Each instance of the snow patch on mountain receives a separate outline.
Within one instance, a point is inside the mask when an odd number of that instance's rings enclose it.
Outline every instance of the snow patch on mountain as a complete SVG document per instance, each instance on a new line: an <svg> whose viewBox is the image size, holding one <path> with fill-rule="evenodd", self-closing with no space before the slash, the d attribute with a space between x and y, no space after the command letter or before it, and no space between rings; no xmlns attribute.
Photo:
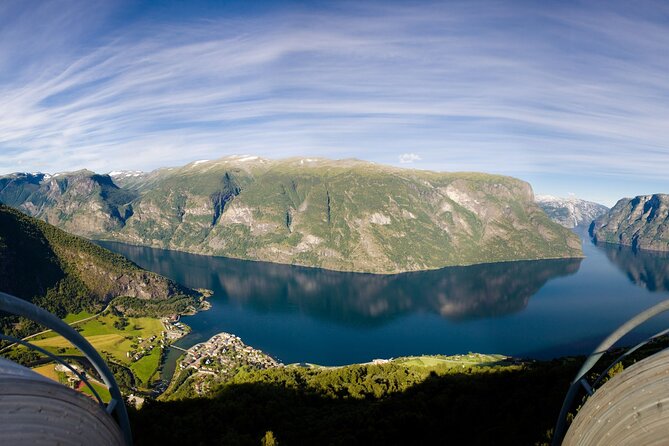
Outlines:
<svg viewBox="0 0 669 446"><path fill-rule="evenodd" d="M537 203L552 220L567 228L587 227L591 224L593 220L607 212L609 208L600 204L580 199L572 196L568 197L557 197L549 195L536 195L535 200Z"/></svg>
<svg viewBox="0 0 669 446"><path fill-rule="evenodd" d="M141 171L113 171L108 173L109 176L115 179L120 178L124 178L139 177L145 174L145 172Z"/></svg>

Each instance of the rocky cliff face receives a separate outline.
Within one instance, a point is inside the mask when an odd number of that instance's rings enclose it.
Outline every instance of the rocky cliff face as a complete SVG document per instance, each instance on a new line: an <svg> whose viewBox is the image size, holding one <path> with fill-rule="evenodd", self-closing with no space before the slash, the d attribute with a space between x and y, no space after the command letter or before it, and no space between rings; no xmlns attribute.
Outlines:
<svg viewBox="0 0 669 446"><path fill-rule="evenodd" d="M606 214L595 220L590 229L591 234L597 242L613 243L632 247L638 249L661 251L669 251L669 194L655 194L622 199Z"/></svg>
<svg viewBox="0 0 669 446"><path fill-rule="evenodd" d="M580 257L582 253L578 237L551 221L535 204L531 188L527 183L508 177L474 173L441 173L394 168L355 160L294 159L275 161L249 157L229 157L214 161L199 161L180 168L164 169L136 176L120 175L129 189L115 188L115 194L135 194L136 198L122 205L132 210L121 218L109 210L119 209L123 200L110 203L96 187L86 189L93 203L68 207L69 199L54 199L38 210L31 207L28 199L19 206L68 230L91 237L198 253L312 266L338 270L390 273L440 268L446 266L529 259Z"/></svg>
<svg viewBox="0 0 669 446"><path fill-rule="evenodd" d="M0 202L19 209L28 214L55 225L69 232L89 237L102 233L122 228L133 212L131 201L137 197L136 192L118 188L108 175L99 175L87 170L50 176L43 174L16 174L0 178Z"/></svg>
<svg viewBox="0 0 669 446"><path fill-rule="evenodd" d="M17 173L0 177L0 202L13 207L19 207L28 201L33 194L40 189L41 183L47 179L47 175L39 173L38 174L24 173Z"/></svg>
<svg viewBox="0 0 669 446"><path fill-rule="evenodd" d="M572 197L564 198L545 195L536 195L536 203L544 210L551 220L567 228L582 228L587 229L594 220L608 211L609 208L600 204Z"/></svg>

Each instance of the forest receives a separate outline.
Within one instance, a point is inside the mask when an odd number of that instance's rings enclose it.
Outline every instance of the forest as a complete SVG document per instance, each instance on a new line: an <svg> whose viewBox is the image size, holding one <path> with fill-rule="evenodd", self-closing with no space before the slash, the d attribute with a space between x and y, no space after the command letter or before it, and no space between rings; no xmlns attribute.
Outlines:
<svg viewBox="0 0 669 446"><path fill-rule="evenodd" d="M260 371L242 370L230 381L213 390L208 397L193 398L183 394L181 400L148 401L141 410L132 410L131 417L137 445L187 443L192 444L260 445L267 432L271 432L278 444L297 445L349 445L466 444L542 444L554 424L570 380L580 365L582 357L546 362L511 363L467 368L437 367L417 368L395 364L360 365L331 369L312 369L289 367Z"/></svg>

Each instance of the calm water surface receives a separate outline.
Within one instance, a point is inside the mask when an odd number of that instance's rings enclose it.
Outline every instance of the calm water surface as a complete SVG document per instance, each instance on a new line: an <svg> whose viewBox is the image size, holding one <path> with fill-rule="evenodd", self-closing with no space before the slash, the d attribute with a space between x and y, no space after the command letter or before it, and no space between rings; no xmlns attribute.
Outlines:
<svg viewBox="0 0 669 446"><path fill-rule="evenodd" d="M178 341L177 345L187 348L222 331L236 333L246 343L264 351L285 363L308 362L326 365L336 365L415 354L498 353L524 357L546 358L569 354L588 353L608 334L633 315L669 297L669 254L635 253L631 249L612 246L596 246L584 239L585 259L501 263L388 276L337 272L309 268L195 255L107 242L102 245L128 257L142 267L166 276L186 286L213 290L212 309L183 319L193 329L192 333ZM643 327L635 338L657 331L669 322L669 316ZM172 350L164 372L172 373L178 351Z"/></svg>

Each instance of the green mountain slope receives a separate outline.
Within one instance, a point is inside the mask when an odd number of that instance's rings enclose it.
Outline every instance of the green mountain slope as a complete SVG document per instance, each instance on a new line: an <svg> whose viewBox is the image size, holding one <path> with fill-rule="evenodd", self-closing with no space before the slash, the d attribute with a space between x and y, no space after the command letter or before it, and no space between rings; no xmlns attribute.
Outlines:
<svg viewBox="0 0 669 446"><path fill-rule="evenodd" d="M143 270L123 257L100 247L80 237L71 235L40 220L32 218L4 205L0 205L0 290L31 301L62 317L67 314L83 311L95 312L100 310L113 298L127 295L126 302L142 301L148 309L155 308L156 302L174 302L182 299L192 303L196 297L196 293L156 274Z"/></svg>
<svg viewBox="0 0 669 446"><path fill-rule="evenodd" d="M641 249L659 251L669 251L669 194L655 194L630 198L620 199L610 211L594 221L590 229L591 234L597 242L602 242L630 246L636 249Z"/></svg>
<svg viewBox="0 0 669 446"><path fill-rule="evenodd" d="M90 186L94 175L77 173L86 187L68 183L75 192L77 206L69 206L64 194L38 209L31 205L39 192L18 206L67 230L90 237L205 254L319 267L336 270L387 273L433 269L447 266L530 259L580 257L582 253L578 237L551 221L534 203L532 189L527 183L508 177L476 173L442 173L395 168L355 160L293 159L275 161L249 157L229 157L214 161L199 161L180 168L163 169L144 175L118 179L121 187L114 190L119 199L106 198L97 185ZM40 184L40 189L53 182L52 178ZM86 190L90 198L81 202Z"/></svg>

